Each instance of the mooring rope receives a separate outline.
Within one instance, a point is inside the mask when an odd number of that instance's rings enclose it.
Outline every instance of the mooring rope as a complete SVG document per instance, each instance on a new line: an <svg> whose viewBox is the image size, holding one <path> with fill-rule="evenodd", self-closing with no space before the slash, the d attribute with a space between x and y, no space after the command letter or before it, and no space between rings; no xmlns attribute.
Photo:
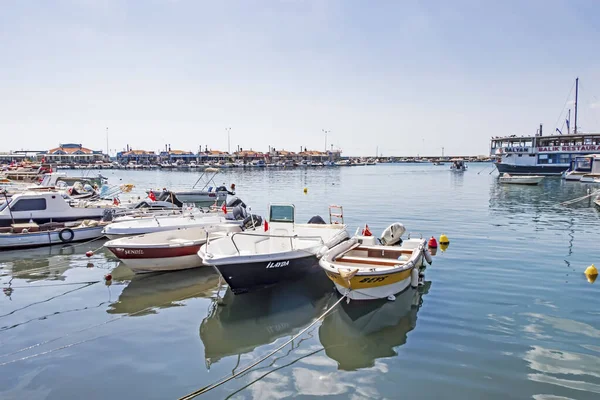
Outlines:
<svg viewBox="0 0 600 400"><path fill-rule="evenodd" d="M581 201L598 194L599 196L600 194L600 189L599 189L592 192L587 195L577 198L560 203L562 206L573 204L577 202Z"/></svg>
<svg viewBox="0 0 600 400"><path fill-rule="evenodd" d="M217 382L197 390L177 399L179 400L190 400L194 398L218 387L246 372L267 359L285 347L310 329L310 328L323 319L348 296L349 292L347 292L328 309L310 324L298 333L281 345L263 357L234 374L223 378Z"/></svg>
<svg viewBox="0 0 600 400"><path fill-rule="evenodd" d="M202 290L191 295L186 295L173 300L169 300L157 305L150 306L138 311L122 315L101 323L89 326L79 330L68 333L64 335L43 341L33 345L28 346L12 352L0 355L0 358L7 357L13 355L60 340L69 336L106 325L124 318L141 314L149 310L160 307L169 303L185 300L185 299L199 295L206 291ZM49 351L39 353L27 356L26 360L32 358L69 347L72 345L66 345L58 348L52 349ZM24 358L13 360L0 364L2 366L23 360ZM74 343L73 345L84 343L85 341Z"/></svg>

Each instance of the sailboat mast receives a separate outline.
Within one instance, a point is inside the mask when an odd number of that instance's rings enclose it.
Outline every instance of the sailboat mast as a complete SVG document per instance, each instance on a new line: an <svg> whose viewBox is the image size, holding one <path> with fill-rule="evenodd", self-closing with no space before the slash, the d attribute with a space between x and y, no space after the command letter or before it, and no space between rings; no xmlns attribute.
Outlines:
<svg viewBox="0 0 600 400"><path fill-rule="evenodd" d="M578 78L576 78L576 90L575 95L574 114L575 112L574 119L574 134L577 134L577 126L578 106Z"/></svg>

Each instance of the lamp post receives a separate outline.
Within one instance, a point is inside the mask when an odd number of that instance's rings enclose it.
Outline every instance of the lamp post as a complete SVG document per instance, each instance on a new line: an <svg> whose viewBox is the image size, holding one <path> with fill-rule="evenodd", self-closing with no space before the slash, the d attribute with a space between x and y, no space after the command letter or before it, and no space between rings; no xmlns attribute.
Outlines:
<svg viewBox="0 0 600 400"><path fill-rule="evenodd" d="M228 154L230 154L230 135L231 127L226 127L228 128L225 128L227 132L228 138Z"/></svg>
<svg viewBox="0 0 600 400"><path fill-rule="evenodd" d="M325 138L325 152L327 152L327 134L331 132L332 131L328 130L322 129L323 134L324 132Z"/></svg>

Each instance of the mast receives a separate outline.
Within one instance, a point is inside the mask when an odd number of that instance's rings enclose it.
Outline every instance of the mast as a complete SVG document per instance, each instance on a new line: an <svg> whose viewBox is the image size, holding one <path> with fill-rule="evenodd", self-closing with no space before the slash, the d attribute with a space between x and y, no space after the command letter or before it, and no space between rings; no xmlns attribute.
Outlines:
<svg viewBox="0 0 600 400"><path fill-rule="evenodd" d="M577 126L578 106L578 76L576 79L576 90L575 94L574 115L574 134L577 134Z"/></svg>

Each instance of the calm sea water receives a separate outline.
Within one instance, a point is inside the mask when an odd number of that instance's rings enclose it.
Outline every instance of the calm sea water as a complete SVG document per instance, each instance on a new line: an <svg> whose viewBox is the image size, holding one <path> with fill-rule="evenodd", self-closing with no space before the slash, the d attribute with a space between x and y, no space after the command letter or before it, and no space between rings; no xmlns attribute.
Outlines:
<svg viewBox="0 0 600 400"><path fill-rule="evenodd" d="M500 186L486 164L473 164L465 174L449 172L448 167L416 164L300 170L233 170L223 172L217 183L236 184L238 193L255 213L264 215L269 202L293 202L302 221L318 214L327 217L328 204L342 204L350 232L367 223L377 235L391 222L402 221L413 235L448 235L451 243L447 251L437 255L426 273L426 286L402 293L394 302L344 304L276 355L250 371L203 396L207 398L260 399L325 396L333 398L468 398L599 399L600 391L600 281L590 285L582 273L589 264L600 264L599 228L600 214L587 200L570 207L559 206L559 202L585 195L587 186L550 177L537 187ZM100 241L86 245L0 253L0 283L5 292L0 298L0 399L174 399L212 383L266 355L316 319L338 299L328 280L321 275L253 294L233 296L210 268L136 277L101 249L88 259L84 253L102 246ZM196 173L148 171L102 171L114 183L136 183L136 190L191 185L196 179ZM111 286L104 285L103 276L111 270L114 278Z"/></svg>

